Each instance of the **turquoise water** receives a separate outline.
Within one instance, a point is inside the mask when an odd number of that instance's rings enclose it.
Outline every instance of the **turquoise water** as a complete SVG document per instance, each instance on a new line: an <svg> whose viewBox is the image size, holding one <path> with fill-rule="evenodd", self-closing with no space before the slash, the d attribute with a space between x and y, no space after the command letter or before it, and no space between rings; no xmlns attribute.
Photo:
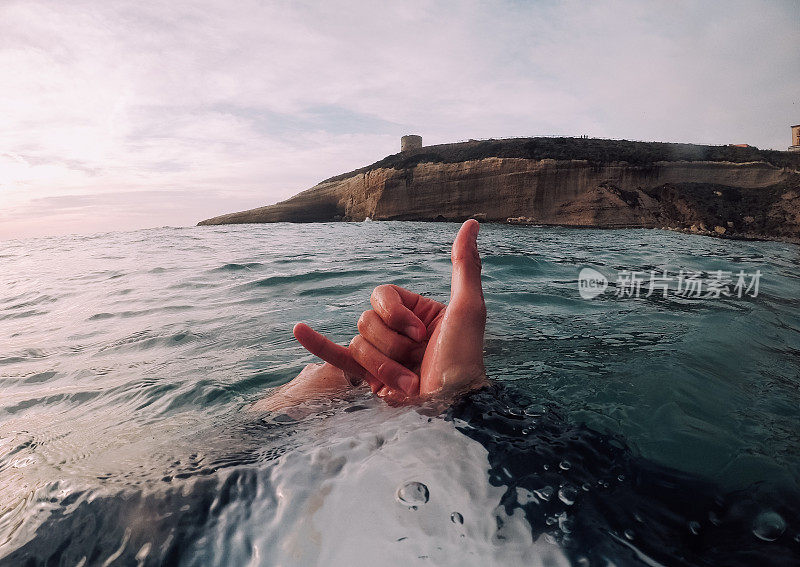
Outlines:
<svg viewBox="0 0 800 567"><path fill-rule="evenodd" d="M342 344L349 341L374 285L391 282L446 302L449 288L449 248L458 226L450 223L377 223L289 224L183 228L0 242L0 559L14 565L24 560L92 564L119 561L132 564L341 564L371 557L387 563L472 564L470 560L567 564L599 564L590 551L596 540L570 542L556 510L547 539L531 528L535 521L506 510L502 540L496 520L503 487L517 486L517 478L492 478L494 448L478 433L467 433L461 417L428 419L412 409L389 408L361 393L318 408L306 421L287 423L248 414L243 408L314 360L293 341L291 327L303 320ZM778 564L800 549L800 274L800 248L790 244L720 240L652 230L591 230L483 225L479 239L488 316L485 350L488 373L511 401L525 397L532 428L543 419L560 432L585 424L595 440L612 439L625 451L609 460L633 460L687 479L687 490L708 485L731 502L754 496L742 514L742 546L754 545L752 564ZM762 272L758 296L711 298L616 297L615 279L624 270L650 271L651 269ZM603 558L618 565L646 564L651 553L628 529L609 520L608 537L629 554ZM594 267L612 281L606 293L587 301L578 294L578 273L582 267ZM397 502L395 491L406 481L424 481L431 499L413 511ZM555 466L579 458L553 435L539 438ZM685 523L689 550L696 525L713 529L707 509ZM580 522L581 511L569 504L562 510Z"/></svg>

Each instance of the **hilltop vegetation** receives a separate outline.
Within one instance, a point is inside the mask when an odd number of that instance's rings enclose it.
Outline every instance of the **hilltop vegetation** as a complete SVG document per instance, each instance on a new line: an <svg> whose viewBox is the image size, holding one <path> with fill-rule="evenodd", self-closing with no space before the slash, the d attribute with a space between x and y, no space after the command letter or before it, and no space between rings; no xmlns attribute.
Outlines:
<svg viewBox="0 0 800 567"><path fill-rule="evenodd" d="M662 161L707 161L741 163L761 161L775 166L800 170L800 152L790 152L760 149L753 147L717 146L656 142L644 142L583 138L564 138L540 137L532 138L495 139L429 146L407 152L390 155L368 166L329 178L325 182L342 180L357 174L380 168L407 169L422 163L451 163L495 157L506 158L573 160L585 160L594 165L600 166L614 162L625 162L637 166L647 166Z"/></svg>

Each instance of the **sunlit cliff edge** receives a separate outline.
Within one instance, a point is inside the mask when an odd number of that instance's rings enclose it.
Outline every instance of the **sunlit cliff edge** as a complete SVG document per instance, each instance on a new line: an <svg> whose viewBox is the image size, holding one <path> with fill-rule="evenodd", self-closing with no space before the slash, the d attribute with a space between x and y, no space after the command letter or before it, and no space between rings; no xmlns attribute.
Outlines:
<svg viewBox="0 0 800 567"><path fill-rule="evenodd" d="M203 220L198 225L282 222L313 222L379 220L461 221L472 216L483 221L585 227L618 228L627 227L662 228L733 237L800 241L800 152L786 152L743 147L571 138L525 138L478 141L423 147L391 155L371 165L326 180L280 203Z"/></svg>

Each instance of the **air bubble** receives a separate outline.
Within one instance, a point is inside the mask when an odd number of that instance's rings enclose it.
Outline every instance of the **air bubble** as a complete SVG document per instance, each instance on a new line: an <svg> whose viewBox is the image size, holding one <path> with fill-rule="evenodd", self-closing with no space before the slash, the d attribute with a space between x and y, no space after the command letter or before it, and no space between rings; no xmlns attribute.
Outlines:
<svg viewBox="0 0 800 567"><path fill-rule="evenodd" d="M699 535L701 529L701 525L699 522L695 521L690 521L689 524L689 528L690 532L694 535Z"/></svg>
<svg viewBox="0 0 800 567"><path fill-rule="evenodd" d="M559 465L560 469L565 471L570 469L571 468L571 464L568 460L563 460Z"/></svg>
<svg viewBox="0 0 800 567"><path fill-rule="evenodd" d="M548 501L553 497L554 491L553 487L548 485L540 489L534 490L534 492L541 500Z"/></svg>
<svg viewBox="0 0 800 567"><path fill-rule="evenodd" d="M558 522L559 528L563 533L568 534L572 532L574 525L574 521L563 511L558 517Z"/></svg>
<svg viewBox="0 0 800 567"><path fill-rule="evenodd" d="M578 491L573 487L569 486L565 486L560 489L558 493L558 497L564 504L568 505L572 505L576 500L578 495Z"/></svg>
<svg viewBox="0 0 800 567"><path fill-rule="evenodd" d="M753 534L760 539L766 541L771 542L776 540L782 535L786 528L786 524L783 518L777 513L773 511L767 511L759 514L754 521L753 526Z"/></svg>
<svg viewBox="0 0 800 567"><path fill-rule="evenodd" d="M463 515L458 512L453 512L450 517L452 522L460 525L464 523L464 520Z"/></svg>
<svg viewBox="0 0 800 567"><path fill-rule="evenodd" d="M633 531L634 530L628 529L624 531L624 537L627 539L631 541L634 539L635 535Z"/></svg>
<svg viewBox="0 0 800 567"><path fill-rule="evenodd" d="M397 501L405 505L414 510L416 510L418 505L421 505L427 503L429 499L429 491L426 485L416 481L412 481L401 486L398 490L396 496Z"/></svg>

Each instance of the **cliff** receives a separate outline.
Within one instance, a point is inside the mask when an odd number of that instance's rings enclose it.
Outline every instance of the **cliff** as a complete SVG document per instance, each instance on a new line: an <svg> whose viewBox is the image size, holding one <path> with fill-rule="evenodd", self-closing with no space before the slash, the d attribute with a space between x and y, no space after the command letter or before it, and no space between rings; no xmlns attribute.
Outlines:
<svg viewBox="0 0 800 567"><path fill-rule="evenodd" d="M711 146L561 138L533 138L430 146L393 155L359 170L333 177L281 203L204 220L200 225L272 222L317 222L345 220L459 220L472 217L487 221L577 226L669 228L710 234L800 241L800 154L725 146Z"/></svg>

